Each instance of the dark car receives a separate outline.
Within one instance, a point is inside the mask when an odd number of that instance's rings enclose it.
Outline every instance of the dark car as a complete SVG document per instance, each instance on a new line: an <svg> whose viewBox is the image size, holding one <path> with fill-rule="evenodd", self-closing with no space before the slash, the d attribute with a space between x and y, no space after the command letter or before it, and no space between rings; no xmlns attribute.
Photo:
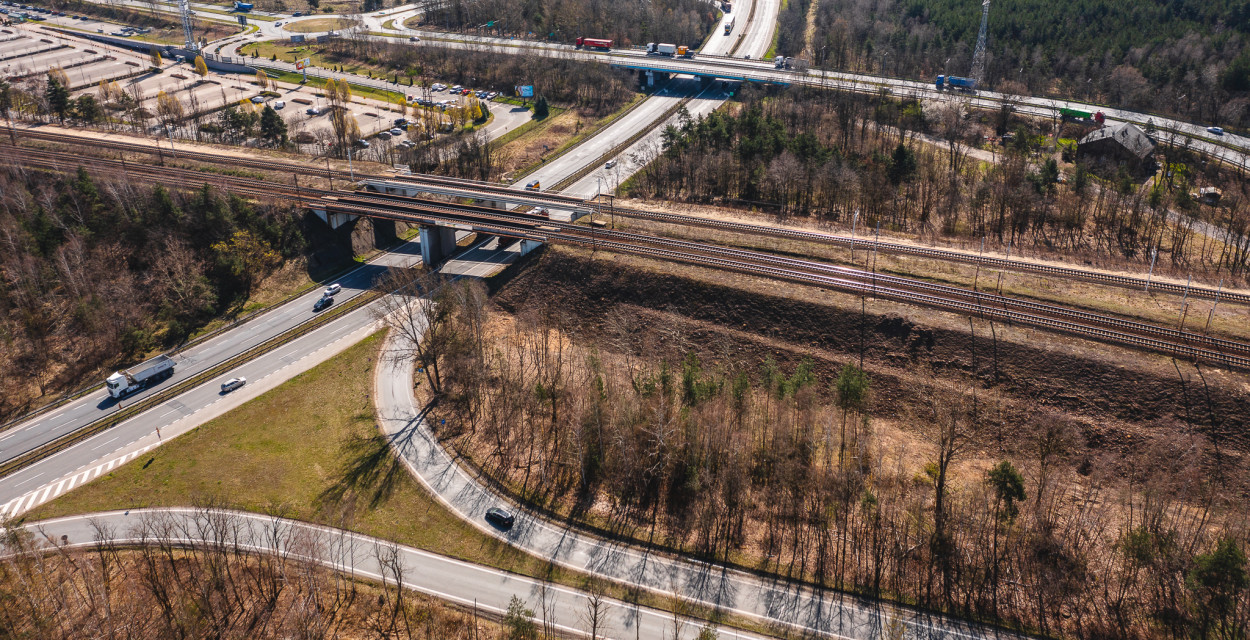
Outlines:
<svg viewBox="0 0 1250 640"><path fill-rule="evenodd" d="M514 516L509 512L501 508L493 507L486 512L485 519L489 522L503 529L508 529L512 527L514 523Z"/></svg>
<svg viewBox="0 0 1250 640"><path fill-rule="evenodd" d="M334 300L333 297L323 296L314 304L313 309L315 313L322 310L333 304Z"/></svg>

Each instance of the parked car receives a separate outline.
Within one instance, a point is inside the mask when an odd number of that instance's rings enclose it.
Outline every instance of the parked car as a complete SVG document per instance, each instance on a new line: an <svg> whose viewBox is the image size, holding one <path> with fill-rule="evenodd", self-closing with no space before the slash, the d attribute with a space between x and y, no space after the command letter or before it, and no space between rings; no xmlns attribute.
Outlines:
<svg viewBox="0 0 1250 640"><path fill-rule="evenodd" d="M485 519L489 522L503 529L509 529L513 526L515 519L511 513L499 507L492 507L486 512Z"/></svg>
<svg viewBox="0 0 1250 640"><path fill-rule="evenodd" d="M252 103L260 104L266 101L266 96L255 96L250 99Z"/></svg>
<svg viewBox="0 0 1250 640"><path fill-rule="evenodd" d="M370 147L370 143L366 140L362 139L356 139L353 144L357 147L362 149L366 149Z"/></svg>
<svg viewBox="0 0 1250 640"><path fill-rule="evenodd" d="M388 140L392 138L392 134L388 131L384 131L377 134L377 137L382 140Z"/></svg>
<svg viewBox="0 0 1250 640"><path fill-rule="evenodd" d="M458 93L464 89L461 85L456 85L451 88L453 93Z"/></svg>
<svg viewBox="0 0 1250 640"><path fill-rule="evenodd" d="M312 116L316 116L320 114L320 110L314 106L306 109L306 114Z"/></svg>
<svg viewBox="0 0 1250 640"><path fill-rule="evenodd" d="M1213 134L1218 135L1224 135L1224 131L1221 127L1215 126L1207 127L1207 131Z"/></svg>
<svg viewBox="0 0 1250 640"><path fill-rule="evenodd" d="M285 101L279 100L272 103L272 109L279 110L284 109L285 105Z"/></svg>
<svg viewBox="0 0 1250 640"><path fill-rule="evenodd" d="M299 17L303 16L303 12L297 11L292 14L293 17Z"/></svg>
<svg viewBox="0 0 1250 640"><path fill-rule="evenodd" d="M388 133L392 136L399 137L403 135L403 129L397 127L394 128L390 129Z"/></svg>
<svg viewBox="0 0 1250 640"><path fill-rule="evenodd" d="M247 381L245 377L240 377L236 378L232 378L221 384L221 393L229 393L245 385Z"/></svg>
<svg viewBox="0 0 1250 640"><path fill-rule="evenodd" d="M335 295L342 290L341 284L335 283L328 286L323 292L323 296L331 297Z"/></svg>
<svg viewBox="0 0 1250 640"><path fill-rule="evenodd" d="M313 307L313 312L319 312L333 304L334 300L332 297L323 296L317 300Z"/></svg>
<svg viewBox="0 0 1250 640"><path fill-rule="evenodd" d="M402 126L408 123L408 119L402 117L400 118L396 118L394 121L394 125L397 126Z"/></svg>

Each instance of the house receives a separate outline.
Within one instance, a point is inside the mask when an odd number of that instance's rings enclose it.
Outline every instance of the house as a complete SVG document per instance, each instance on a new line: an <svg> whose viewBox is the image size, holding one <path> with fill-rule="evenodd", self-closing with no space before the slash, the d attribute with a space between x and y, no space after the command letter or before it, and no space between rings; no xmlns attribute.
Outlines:
<svg viewBox="0 0 1250 640"><path fill-rule="evenodd" d="M1155 168L1153 156L1157 143L1139 128L1130 123L1122 123L1118 125L1103 127L1087 135L1078 142L1077 155L1125 164L1136 170L1153 172Z"/></svg>

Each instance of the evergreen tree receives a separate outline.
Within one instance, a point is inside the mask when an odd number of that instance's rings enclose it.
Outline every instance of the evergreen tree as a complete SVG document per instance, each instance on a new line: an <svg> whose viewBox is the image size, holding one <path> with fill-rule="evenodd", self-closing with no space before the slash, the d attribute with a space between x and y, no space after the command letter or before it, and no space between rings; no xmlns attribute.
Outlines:
<svg viewBox="0 0 1250 640"><path fill-rule="evenodd" d="M538 96L534 103L533 110L533 118L541 120L549 116L549 106L545 96Z"/></svg>
<svg viewBox="0 0 1250 640"><path fill-rule="evenodd" d="M52 73L49 73L47 86L45 96L52 112L56 114L61 122L64 122L67 113L70 107L70 93L67 87L62 84Z"/></svg>
<svg viewBox="0 0 1250 640"><path fill-rule="evenodd" d="M288 140L287 131L287 126L284 121L270 105L265 106L260 117L260 126L261 136L266 139L277 145L286 145Z"/></svg>

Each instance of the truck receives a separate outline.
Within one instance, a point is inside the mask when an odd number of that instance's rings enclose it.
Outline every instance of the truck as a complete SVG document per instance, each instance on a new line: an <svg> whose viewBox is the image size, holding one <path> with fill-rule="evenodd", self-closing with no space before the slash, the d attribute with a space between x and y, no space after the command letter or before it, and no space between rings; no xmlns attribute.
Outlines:
<svg viewBox="0 0 1250 640"><path fill-rule="evenodd" d="M724 1L721 5L723 13L731 13L732 9L732 3L729 1Z"/></svg>
<svg viewBox="0 0 1250 640"><path fill-rule="evenodd" d="M154 383L172 376L174 372L175 363L173 359L167 355L161 355L147 362L127 370L118 371L106 379L106 387L111 397L119 399L131 393L145 388Z"/></svg>
<svg viewBox="0 0 1250 640"><path fill-rule="evenodd" d="M776 69L791 69L799 71L806 71L810 64L808 60L782 56L778 56L774 58L774 65Z"/></svg>
<svg viewBox="0 0 1250 640"><path fill-rule="evenodd" d="M243 2L236 0L234 7L235 11L240 12L250 12L253 8L253 3Z"/></svg>
<svg viewBox="0 0 1250 640"><path fill-rule="evenodd" d="M610 50L614 41L607 39L601 39L578 37L575 41L576 47L583 48L605 50Z"/></svg>
<svg viewBox="0 0 1250 640"><path fill-rule="evenodd" d="M675 54L678 48L677 45L662 43L648 43L646 49L647 55L658 55L671 56Z"/></svg>
<svg viewBox="0 0 1250 640"><path fill-rule="evenodd" d="M938 90L947 89L947 88L965 91L974 91L978 83L975 79L963 77L938 75L934 84Z"/></svg>
<svg viewBox="0 0 1250 640"><path fill-rule="evenodd" d="M1076 109L1060 108L1060 118L1066 120L1072 120L1091 121L1102 125L1105 121L1105 115L1101 111L1093 113Z"/></svg>
<svg viewBox="0 0 1250 640"><path fill-rule="evenodd" d="M728 17L724 22L724 35L730 35L735 25L736 17Z"/></svg>

